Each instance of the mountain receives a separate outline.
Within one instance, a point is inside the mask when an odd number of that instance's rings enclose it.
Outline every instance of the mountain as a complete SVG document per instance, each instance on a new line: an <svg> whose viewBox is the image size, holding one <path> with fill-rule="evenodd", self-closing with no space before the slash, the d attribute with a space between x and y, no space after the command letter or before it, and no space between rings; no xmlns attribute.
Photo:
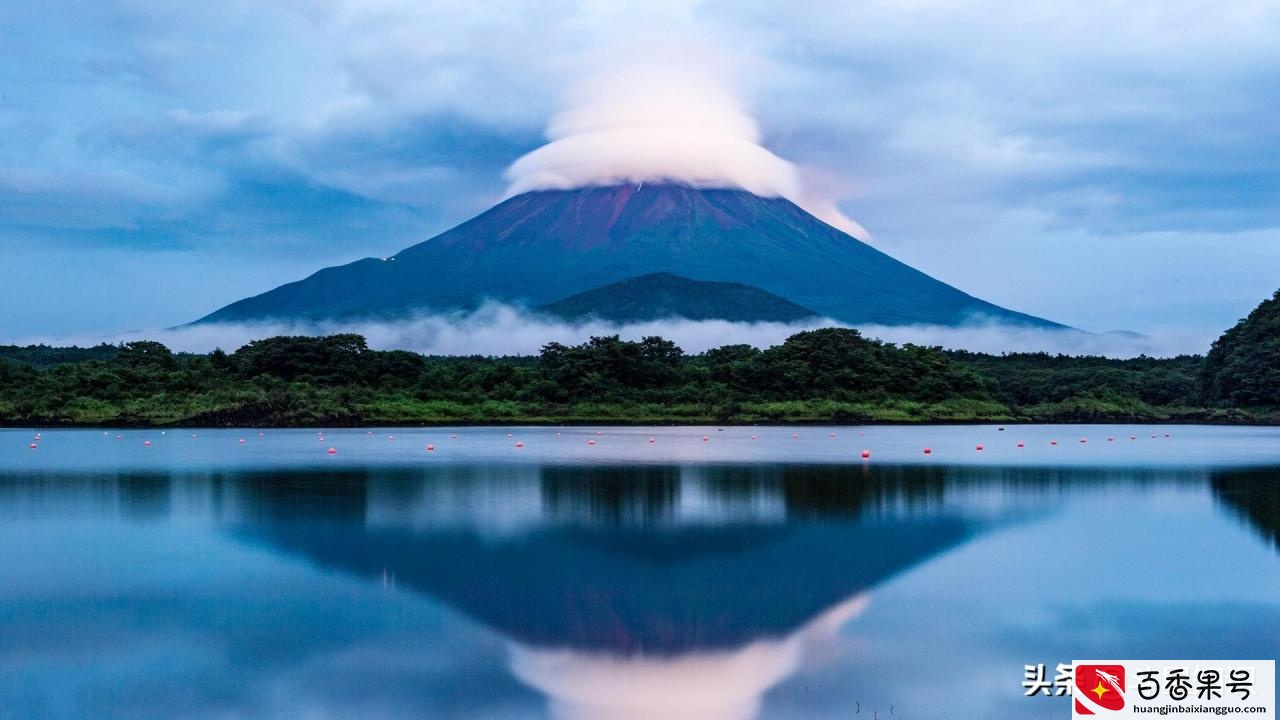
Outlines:
<svg viewBox="0 0 1280 720"><path fill-rule="evenodd" d="M739 283L698 281L668 273L653 273L621 281L583 292L541 307L540 311L567 320L594 318L617 322L636 322L678 317L694 320L717 319L746 322L790 322L817 317L816 313L769 292Z"/></svg>
<svg viewBox="0 0 1280 720"><path fill-rule="evenodd" d="M761 197L735 189L700 189L674 184L628 185L528 192L508 199L467 222L386 259L367 258L346 265L326 268L307 278L234 303L204 317L200 322L294 319L402 317L419 311L474 308L487 299L540 307L595 288L651 273L667 273L709 281L745 284L776 295L819 314L852 324L958 324L977 318L1038 327L1063 326L984 302L921 272L824 223L786 199Z"/></svg>

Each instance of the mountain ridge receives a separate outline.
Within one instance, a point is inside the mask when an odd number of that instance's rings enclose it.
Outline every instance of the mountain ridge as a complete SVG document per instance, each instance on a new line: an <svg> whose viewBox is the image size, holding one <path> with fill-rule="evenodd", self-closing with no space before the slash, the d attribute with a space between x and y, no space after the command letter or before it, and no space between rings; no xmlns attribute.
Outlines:
<svg viewBox="0 0 1280 720"><path fill-rule="evenodd" d="M588 290L540 307L537 311L566 320L596 319L617 322L635 322L679 318L698 321L717 319L735 322L791 322L819 318L816 313L772 293L741 283L700 281L669 273L650 273Z"/></svg>

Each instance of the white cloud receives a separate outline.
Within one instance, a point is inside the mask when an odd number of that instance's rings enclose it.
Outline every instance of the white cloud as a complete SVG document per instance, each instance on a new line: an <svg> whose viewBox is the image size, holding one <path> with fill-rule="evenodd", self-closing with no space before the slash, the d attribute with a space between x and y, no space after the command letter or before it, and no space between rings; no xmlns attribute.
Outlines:
<svg viewBox="0 0 1280 720"><path fill-rule="evenodd" d="M829 223L866 241L868 231L841 212L834 201L805 186L799 168L764 147L759 126L733 91L729 68L735 64L729 58L687 39L680 43L665 42L594 56L566 99L567 107L549 120L547 131L549 142L516 160L507 171L509 196L529 191L632 183L674 181L699 187L740 188L761 196L788 198Z"/></svg>
<svg viewBox="0 0 1280 720"><path fill-rule="evenodd" d="M338 333L360 333L377 349L404 349L432 355L535 355L547 343L578 344L594 336L618 335L633 340L656 335L671 340L690 354L729 344L747 344L763 348L782 343L788 337L803 330L844 325L826 318L794 323L672 319L626 323L599 321L565 322L503 304L489 303L474 311L423 315L408 320L352 322L320 321L203 324L167 329L133 331L107 337L25 338L19 344L83 345L134 340L156 340L178 351L207 352L218 346L229 352L255 339L281 335L326 335ZM1042 351L1057 354L1131 357L1139 355L1162 356L1205 352L1214 335L1178 329L1153 335L1099 334L1012 326L978 320L959 327L919 325L907 326L859 326L863 335L899 344L909 343L990 353Z"/></svg>

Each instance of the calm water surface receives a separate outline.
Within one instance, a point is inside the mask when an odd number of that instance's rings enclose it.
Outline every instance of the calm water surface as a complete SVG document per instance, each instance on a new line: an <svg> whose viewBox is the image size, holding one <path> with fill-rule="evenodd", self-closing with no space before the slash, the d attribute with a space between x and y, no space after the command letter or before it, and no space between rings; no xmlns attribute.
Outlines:
<svg viewBox="0 0 1280 720"><path fill-rule="evenodd" d="M821 428L464 428L303 431L42 431L37 450L27 448L37 430L0 430L0 718L853 718L1063 718L1070 712L1065 698L1023 698L1023 666L1078 658L1275 658L1280 652L1280 429L1124 426Z"/></svg>

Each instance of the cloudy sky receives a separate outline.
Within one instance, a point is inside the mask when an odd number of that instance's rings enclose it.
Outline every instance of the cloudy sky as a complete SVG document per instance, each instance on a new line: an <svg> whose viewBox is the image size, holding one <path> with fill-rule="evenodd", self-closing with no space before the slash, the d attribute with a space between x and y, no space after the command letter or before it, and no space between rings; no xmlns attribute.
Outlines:
<svg viewBox="0 0 1280 720"><path fill-rule="evenodd" d="M657 59L671 47L698 46L728 63L734 92L757 124L763 146L801 167L807 182L868 230L878 248L992 302L1092 330L1125 329L1208 337L1244 314L1280 285L1280 5L1266 0L973 3L935 1L774 3L748 1L609 3L558 1L525 4L320 0L183 4L118 0L49 0L0 5L0 299L0 340L172 326L325 266L394 252L487 208L507 191L510 163L546 142L548 121L564 108L566 90L593 73L620 47Z"/></svg>

